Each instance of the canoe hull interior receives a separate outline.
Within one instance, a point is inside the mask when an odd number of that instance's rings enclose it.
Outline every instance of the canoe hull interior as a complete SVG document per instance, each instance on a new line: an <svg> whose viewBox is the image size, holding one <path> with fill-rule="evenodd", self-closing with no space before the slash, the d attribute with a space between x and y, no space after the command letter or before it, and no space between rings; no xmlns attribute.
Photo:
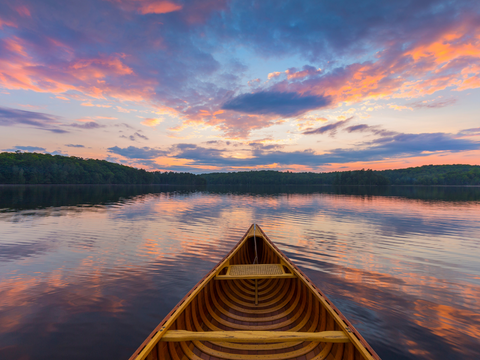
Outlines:
<svg viewBox="0 0 480 360"><path fill-rule="evenodd" d="M308 360L330 359L341 360L380 359L353 327L315 286L277 249L260 229L252 226L235 248L189 293L152 333L130 359L143 360L223 359L238 360L261 359L265 360L288 359ZM272 266L258 266L258 274L253 270L238 265L249 265L255 262L259 264L272 264ZM193 332L201 337L215 339L210 341L187 336ZM261 340L255 339L256 333ZM285 334L285 338L277 338Z"/></svg>

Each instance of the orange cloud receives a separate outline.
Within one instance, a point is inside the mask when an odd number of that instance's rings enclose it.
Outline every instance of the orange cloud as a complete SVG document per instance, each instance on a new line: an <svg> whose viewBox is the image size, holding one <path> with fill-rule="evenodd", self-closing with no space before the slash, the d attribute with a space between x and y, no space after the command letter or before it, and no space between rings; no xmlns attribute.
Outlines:
<svg viewBox="0 0 480 360"><path fill-rule="evenodd" d="M180 10L182 9L182 5L179 5L171 2L165 1L160 1L142 5L138 11L142 14L147 14L151 13L158 14L168 13Z"/></svg>
<svg viewBox="0 0 480 360"><path fill-rule="evenodd" d="M271 79L279 76L283 73L279 72L273 72L268 74L268 79Z"/></svg>
<svg viewBox="0 0 480 360"><path fill-rule="evenodd" d="M301 82L281 84L275 86L276 91L294 91L300 94L315 94L321 96L330 96L334 105L344 102L351 103L365 100L371 98L411 98L425 96L450 87L454 90L458 91L480 87L480 29L473 24L464 22L449 32L441 34L435 39L429 43L422 42L399 54L389 49L377 54L378 61L360 64L356 63L345 67L343 71L327 73L323 76ZM293 69L286 71L288 79L296 79L309 75L307 70L297 72Z"/></svg>
<svg viewBox="0 0 480 360"><path fill-rule="evenodd" d="M0 39L0 44L8 53L0 61L0 85L8 89L24 89L39 92L49 92L55 94L60 94L70 90L74 90L94 98L103 99L107 96L126 101L141 101L152 98L156 81L152 79L140 79L129 66L123 63L124 55L118 54L88 59L77 59L51 65L38 62L28 53L29 45L23 40L15 37ZM119 79L127 76L130 86L125 86ZM101 105L105 107L110 105Z"/></svg>
<svg viewBox="0 0 480 360"><path fill-rule="evenodd" d="M147 126L151 127L155 127L163 121L163 119L157 118L146 118L145 120L141 122L141 124Z"/></svg>

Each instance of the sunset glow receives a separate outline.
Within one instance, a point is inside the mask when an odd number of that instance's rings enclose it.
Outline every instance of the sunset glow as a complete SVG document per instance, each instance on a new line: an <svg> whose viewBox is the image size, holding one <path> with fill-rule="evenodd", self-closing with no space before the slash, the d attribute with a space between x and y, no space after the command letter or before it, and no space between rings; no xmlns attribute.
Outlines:
<svg viewBox="0 0 480 360"><path fill-rule="evenodd" d="M339 3L311 1L281 1L243 2L224 0L202 1L115 0L70 2L7 1L0 4L0 151L30 151L102 159L152 170L188 171L196 173L266 169L298 171L325 171L370 168L377 170L434 164L480 164L480 3L468 1L343 1Z"/></svg>

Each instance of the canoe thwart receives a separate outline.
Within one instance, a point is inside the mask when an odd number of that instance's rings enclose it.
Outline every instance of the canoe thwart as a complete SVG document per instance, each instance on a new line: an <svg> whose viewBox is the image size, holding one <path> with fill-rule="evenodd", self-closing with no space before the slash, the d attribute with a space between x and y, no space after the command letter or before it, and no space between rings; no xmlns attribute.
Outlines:
<svg viewBox="0 0 480 360"><path fill-rule="evenodd" d="M246 265L231 265L226 267L227 270L225 275L217 275L214 279L221 280L249 279L285 278L293 278L297 277L294 274L285 272L284 267L280 264L250 264Z"/></svg>
<svg viewBox="0 0 480 360"><path fill-rule="evenodd" d="M196 341L217 341L226 342L249 343L289 342L308 341L317 342L340 343L346 343L350 341L346 334L342 331L303 332L267 331L215 331L199 332L180 330L169 330L162 336L161 341L167 342Z"/></svg>

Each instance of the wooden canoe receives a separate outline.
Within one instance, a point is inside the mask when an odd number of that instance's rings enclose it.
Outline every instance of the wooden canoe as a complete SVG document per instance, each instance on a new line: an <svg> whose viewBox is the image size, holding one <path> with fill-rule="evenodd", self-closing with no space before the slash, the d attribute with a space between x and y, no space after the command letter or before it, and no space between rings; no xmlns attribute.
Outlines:
<svg viewBox="0 0 480 360"><path fill-rule="evenodd" d="M226 257L217 264L177 305L154 330L132 356L129 360L184 360L188 359L195 360L284 360L288 359L307 360L340 360L381 359L350 323L316 286L275 246L258 226L252 225L243 237Z"/></svg>

